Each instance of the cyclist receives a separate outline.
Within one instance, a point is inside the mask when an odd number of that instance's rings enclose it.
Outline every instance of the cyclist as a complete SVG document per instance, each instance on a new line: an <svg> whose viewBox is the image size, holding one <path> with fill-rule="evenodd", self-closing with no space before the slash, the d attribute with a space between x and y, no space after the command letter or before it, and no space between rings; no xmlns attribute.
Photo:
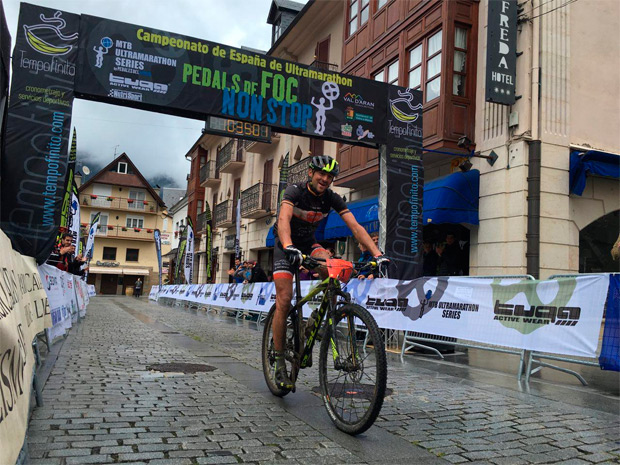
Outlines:
<svg viewBox="0 0 620 465"><path fill-rule="evenodd" d="M285 363L286 317L292 298L292 284L295 268L301 264L303 254L322 259L330 258L329 252L316 242L314 234L319 222L328 215L332 208L340 215L357 240L367 248L379 264L389 261L382 254L364 228L360 226L342 198L329 188L339 171L338 162L328 155L318 155L311 158L308 171L309 180L305 183L287 186L280 207L279 217L274 228L275 242L273 264L273 279L276 290L276 310L273 323L273 336L276 353L275 382L280 388L293 389L294 386L287 373ZM318 267L322 280L327 276L327 270L323 267Z"/></svg>

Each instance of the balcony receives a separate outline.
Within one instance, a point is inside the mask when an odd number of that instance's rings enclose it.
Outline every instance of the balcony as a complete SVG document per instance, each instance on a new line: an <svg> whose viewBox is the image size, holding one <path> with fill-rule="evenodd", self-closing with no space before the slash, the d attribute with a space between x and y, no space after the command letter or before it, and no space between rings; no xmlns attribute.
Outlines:
<svg viewBox="0 0 620 465"><path fill-rule="evenodd" d="M336 64L321 61L317 60L314 60L309 66L309 67L322 70L325 71L333 72L337 72L338 70L338 65Z"/></svg>
<svg viewBox="0 0 620 465"><path fill-rule="evenodd" d="M289 185L294 184L301 184L305 183L308 179L308 166L311 159L308 157L290 166L287 181Z"/></svg>
<svg viewBox="0 0 620 465"><path fill-rule="evenodd" d="M157 202L151 201L133 199L90 194L80 194L80 205L100 209L123 210L144 213L158 213L159 209Z"/></svg>
<svg viewBox="0 0 620 465"><path fill-rule="evenodd" d="M206 231L206 227L208 223L209 220L211 219L210 212L203 212L199 214L198 213L196 220L195 230L196 234Z"/></svg>
<svg viewBox="0 0 620 465"><path fill-rule="evenodd" d="M216 168L219 173L232 173L244 167L245 163L243 160L243 150L235 150L237 149L234 138L228 142L217 154L217 164Z"/></svg>
<svg viewBox="0 0 620 465"><path fill-rule="evenodd" d="M227 200L221 203L220 203L215 206L214 226L220 228L227 228L233 226L235 220L233 204L233 200Z"/></svg>
<svg viewBox="0 0 620 465"><path fill-rule="evenodd" d="M136 228L121 226L103 225L99 225L96 233L96 237L101 237L125 239L147 241L154 241L154 230L149 228ZM85 237L88 235L88 231L89 225L83 222L82 226Z"/></svg>
<svg viewBox="0 0 620 465"><path fill-rule="evenodd" d="M257 141L246 141L245 146L246 151L251 153L264 154L268 153L280 140L280 134L272 131L271 134L271 143L267 142Z"/></svg>
<svg viewBox="0 0 620 465"><path fill-rule="evenodd" d="M253 186L241 192L241 216L244 218L259 218L271 215L275 211L277 204L277 185L271 184L258 183Z"/></svg>
<svg viewBox="0 0 620 465"><path fill-rule="evenodd" d="M207 187L216 188L220 185L221 181L220 174L215 161L209 161L200 168L200 183L201 187Z"/></svg>

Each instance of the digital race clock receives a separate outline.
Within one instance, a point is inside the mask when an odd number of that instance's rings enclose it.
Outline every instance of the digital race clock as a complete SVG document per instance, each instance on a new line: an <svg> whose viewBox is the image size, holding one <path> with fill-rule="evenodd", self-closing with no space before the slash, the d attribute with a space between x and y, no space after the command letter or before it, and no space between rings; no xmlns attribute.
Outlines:
<svg viewBox="0 0 620 465"><path fill-rule="evenodd" d="M212 134L217 134L225 136L270 143L271 141L271 130L269 126L262 125L255 123L238 121L233 119L208 116L205 124L205 128L204 132Z"/></svg>

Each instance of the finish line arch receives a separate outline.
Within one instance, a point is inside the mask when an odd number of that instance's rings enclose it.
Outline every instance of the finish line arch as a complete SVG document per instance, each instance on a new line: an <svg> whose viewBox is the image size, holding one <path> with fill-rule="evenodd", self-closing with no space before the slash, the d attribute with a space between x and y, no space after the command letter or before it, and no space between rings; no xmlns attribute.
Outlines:
<svg viewBox="0 0 620 465"><path fill-rule="evenodd" d="M215 116L267 125L281 132L350 144L377 147L381 152L382 195L386 205L382 225L384 250L396 263L395 278L412 279L422 275L421 263L423 166L422 161L422 113L421 92L358 77L316 69L297 63L183 35L87 15L80 15L22 3L13 60L13 74L6 130L6 143L2 156L2 198L1 227L10 238L15 249L42 262L48 257L57 233L64 190L73 99L80 98L201 120Z"/></svg>

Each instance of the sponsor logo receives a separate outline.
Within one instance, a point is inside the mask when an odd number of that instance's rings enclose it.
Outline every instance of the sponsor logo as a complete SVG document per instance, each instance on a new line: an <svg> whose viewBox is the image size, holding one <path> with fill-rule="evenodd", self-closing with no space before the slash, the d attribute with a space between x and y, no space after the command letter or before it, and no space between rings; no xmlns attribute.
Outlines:
<svg viewBox="0 0 620 465"><path fill-rule="evenodd" d="M408 303L408 298L391 298L383 299L378 297L374 297L368 296L366 301L366 305L368 309L374 310L391 311L396 311L403 312L407 309Z"/></svg>
<svg viewBox="0 0 620 465"><path fill-rule="evenodd" d="M66 42L74 42L78 36L77 32L70 35L64 35L62 31L66 26L66 22L62 17L62 11L57 11L52 17L45 17L42 13L40 16L42 23L31 25L23 25L24 33L27 42L32 49L42 54L50 56L60 56L68 54L75 46ZM53 40L49 39L45 40L40 37L40 35L51 35L55 36Z"/></svg>
<svg viewBox="0 0 620 465"><path fill-rule="evenodd" d="M345 116L347 120L352 121L359 121L369 123L373 123L374 119L373 115L369 115L357 112L349 105L345 110Z"/></svg>
<svg viewBox="0 0 620 465"><path fill-rule="evenodd" d="M390 99L390 110L393 116L399 121L406 123L413 123L418 119L423 107L421 103L414 106L413 103L414 97L411 91L408 87L405 92L398 90L399 98L394 99Z"/></svg>
<svg viewBox="0 0 620 465"><path fill-rule="evenodd" d="M126 91L115 89L111 89L108 96L121 99L135 101L140 102L144 99L141 93ZM168 242L163 241L163 244L170 243L169 239Z"/></svg>
<svg viewBox="0 0 620 465"><path fill-rule="evenodd" d="M398 138L405 137L414 137L421 138L423 137L422 128L418 126L408 124L405 126L398 124L393 124L393 120L388 120L389 126L388 132Z"/></svg>
<svg viewBox="0 0 620 465"><path fill-rule="evenodd" d="M342 125L341 126L341 133L343 136L350 137L352 136L353 126L347 123Z"/></svg>
<svg viewBox="0 0 620 465"><path fill-rule="evenodd" d="M362 97L362 95L349 92L344 96L343 100L348 103L370 109L374 109L375 103L367 101Z"/></svg>
<svg viewBox="0 0 620 465"><path fill-rule="evenodd" d="M555 299L543 303L537 292L536 287L531 281L525 280L511 285L501 285L499 280L495 280L491 285L493 292L495 320L507 327L512 328L523 334L529 334L545 325L574 326L578 323L581 313L581 307L567 305L574 293L577 283L575 278L557 280L558 287ZM525 298L525 303L520 302Z"/></svg>
<svg viewBox="0 0 620 465"><path fill-rule="evenodd" d="M144 91L162 94L167 94L169 85L165 84L159 83L115 75L110 72L109 79L110 85Z"/></svg>
<svg viewBox="0 0 620 465"><path fill-rule="evenodd" d="M108 37L103 37L100 41L100 45L92 47L95 54L96 60L95 67L102 68L104 55L107 55L108 51L112 47L113 43L112 39Z"/></svg>
<svg viewBox="0 0 620 465"><path fill-rule="evenodd" d="M58 284L57 279L56 277L48 275L46 275L46 278L47 290L51 290L52 286L56 286Z"/></svg>

